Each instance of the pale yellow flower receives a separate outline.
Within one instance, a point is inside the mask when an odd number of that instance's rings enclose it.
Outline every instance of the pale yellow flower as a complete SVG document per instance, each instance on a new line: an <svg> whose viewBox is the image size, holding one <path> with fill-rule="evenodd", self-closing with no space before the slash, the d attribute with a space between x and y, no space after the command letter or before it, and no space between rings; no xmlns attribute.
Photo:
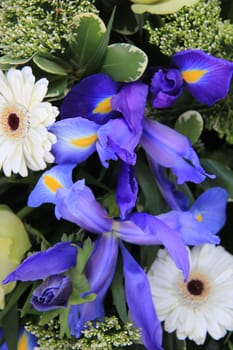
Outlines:
<svg viewBox="0 0 233 350"><path fill-rule="evenodd" d="M131 8L132 8L133 12L140 14L147 12L154 14L169 14L174 13L178 11L184 6L191 6L198 2L200 0L129 0L134 3Z"/></svg>

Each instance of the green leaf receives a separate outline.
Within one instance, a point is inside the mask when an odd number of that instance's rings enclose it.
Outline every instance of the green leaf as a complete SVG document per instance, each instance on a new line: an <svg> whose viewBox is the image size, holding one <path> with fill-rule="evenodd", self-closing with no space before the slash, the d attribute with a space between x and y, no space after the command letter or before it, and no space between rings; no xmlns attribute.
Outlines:
<svg viewBox="0 0 233 350"><path fill-rule="evenodd" d="M85 71L85 68L87 64L92 58L95 53L100 42L102 36L106 29L104 22L100 18L100 17L95 14L91 13L83 13L79 15L78 14L77 19L79 23L78 27L74 34L70 43L70 48L74 56L72 62L78 69L78 73L81 74Z"/></svg>
<svg viewBox="0 0 233 350"><path fill-rule="evenodd" d="M201 185L202 187L207 188L215 186L220 186L224 188L228 191L229 196L233 199L233 171L228 167L224 164L218 161L209 159L201 159L201 163L205 170L209 173L216 175L216 179L206 179Z"/></svg>
<svg viewBox="0 0 233 350"><path fill-rule="evenodd" d="M188 111L187 111L180 115L176 121L175 126L175 130L179 132L189 138L192 144L195 144L198 140L203 130L204 124L201 114L199 112L192 110Z"/></svg>
<svg viewBox="0 0 233 350"><path fill-rule="evenodd" d="M92 242L90 238L87 238L84 242L83 246L81 249L79 246L78 252L77 263L74 269L75 269L77 273L82 273L90 256L92 252L94 247Z"/></svg>
<svg viewBox="0 0 233 350"><path fill-rule="evenodd" d="M63 77L58 79L50 81L49 84L48 90L46 96L47 99L51 101L51 100L60 99L64 97L66 92L67 86L67 77Z"/></svg>
<svg viewBox="0 0 233 350"><path fill-rule="evenodd" d="M124 43L111 44L113 45L108 46L107 53L103 64L101 70L101 72L105 73L111 76L112 79L116 81L126 82L130 82L139 79L144 72L147 66L148 58L146 54L140 49L133 45Z"/></svg>
<svg viewBox="0 0 233 350"><path fill-rule="evenodd" d="M135 0L131 0L137 4L132 4L132 9L134 13L141 14L147 12L154 14L167 14L174 13L178 11L184 6L191 6L198 2L200 0Z"/></svg>
<svg viewBox="0 0 233 350"><path fill-rule="evenodd" d="M2 321L3 330L7 345L8 350L13 350L17 349L18 333L19 326L18 325L18 315L17 304L14 304L8 312Z"/></svg>
<svg viewBox="0 0 233 350"><path fill-rule="evenodd" d="M131 9L131 5L130 1L120 0L118 0L115 17L113 25L113 30L121 34L126 35L131 35L137 32L139 28L139 25L137 19L137 15L134 14Z"/></svg>
<svg viewBox="0 0 233 350"><path fill-rule="evenodd" d="M114 305L115 305L120 318L121 318L122 322L126 323L128 320L127 310L126 307L125 294L124 287L122 270L123 270L122 262L121 258L120 260L118 260L117 268L111 285L111 289L113 300Z"/></svg>
<svg viewBox="0 0 233 350"><path fill-rule="evenodd" d="M110 217L118 217L119 215L119 209L116 202L116 196L115 192L110 192L106 194L102 202L104 207L108 210Z"/></svg>
<svg viewBox="0 0 233 350"><path fill-rule="evenodd" d="M110 37L112 27L115 14L115 7L110 18L107 26L106 31L101 38L101 39L97 48L91 60L90 59L87 65L86 64L85 75L89 75L99 70L103 62L106 52Z"/></svg>
<svg viewBox="0 0 233 350"><path fill-rule="evenodd" d="M33 62L42 70L48 73L60 76L66 76L68 73L72 68L64 61L50 54L44 53L45 54L41 53L36 55L33 58Z"/></svg>
<svg viewBox="0 0 233 350"><path fill-rule="evenodd" d="M57 317L62 311L62 309L60 308L56 309L50 311L46 311L41 314L39 324L41 326L47 325L49 321Z"/></svg>
<svg viewBox="0 0 233 350"><path fill-rule="evenodd" d="M60 339L64 338L64 336L70 337L70 333L68 321L69 314L70 308L65 308L67 309L62 309L62 310L59 316L60 334L59 333Z"/></svg>
<svg viewBox="0 0 233 350"><path fill-rule="evenodd" d="M165 206L165 203L161 195L156 183L153 175L146 161L146 160L139 156L138 157L135 170L136 170L136 176L146 201L145 206L142 211L146 211L148 210L151 214L155 215L160 214L163 210Z"/></svg>
<svg viewBox="0 0 233 350"><path fill-rule="evenodd" d="M32 59L32 56L31 56L27 58L13 58L8 55L5 55L0 57L0 64L7 65L19 65L24 64L26 63Z"/></svg>
<svg viewBox="0 0 233 350"><path fill-rule="evenodd" d="M31 282L25 282L18 284L16 287L7 298L7 302L5 307L0 313L0 320L2 320L9 311L18 300L25 291L31 284Z"/></svg>

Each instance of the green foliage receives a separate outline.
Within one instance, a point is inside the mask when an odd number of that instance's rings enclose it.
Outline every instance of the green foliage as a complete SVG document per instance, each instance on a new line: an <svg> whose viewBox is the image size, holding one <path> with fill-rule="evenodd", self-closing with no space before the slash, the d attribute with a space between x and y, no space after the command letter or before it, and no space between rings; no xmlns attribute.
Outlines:
<svg viewBox="0 0 233 350"><path fill-rule="evenodd" d="M185 7L176 13L169 15L160 17L161 21L161 27L156 27L151 23L148 22L146 26L150 36L150 42L158 47L164 55L170 56L176 52L186 49L190 49L199 48L211 54L222 58L231 59L233 58L232 48L233 42L233 25L230 21L221 19L221 9L219 0L200 0L197 4L191 7Z"/></svg>
<svg viewBox="0 0 233 350"><path fill-rule="evenodd" d="M200 113L196 111L186 111L180 115L176 121L175 126L176 131L177 131L189 138L193 145L194 144L198 141L198 140L203 130L204 125L202 117Z"/></svg>
<svg viewBox="0 0 233 350"><path fill-rule="evenodd" d="M64 52L64 47L63 43L68 41L73 30L77 29L78 22L76 19L76 15L82 12L97 12L93 4L93 0L54 0L50 1L44 0L31 0L30 2L26 0L5 0L0 2L0 35L1 39L0 46L0 50L3 55L8 55L12 58L27 58L33 55L37 52L48 52L52 53L57 51Z"/></svg>
<svg viewBox="0 0 233 350"><path fill-rule="evenodd" d="M133 45L128 44L124 43L116 43L118 44L113 44L108 47L105 59L102 66L101 71L107 74L113 78L116 81L130 82L139 79L144 72L147 66L148 60L147 55L140 49Z"/></svg>
<svg viewBox="0 0 233 350"><path fill-rule="evenodd" d="M60 339L58 330L59 326L57 321L53 320L48 323L47 327L42 327L39 325L35 325L30 323L26 325L27 330L34 334L37 338L41 350L74 350L78 349L85 350L91 350L102 349L106 350L121 349L127 348L139 340L139 332L133 327L131 323L126 323L122 326L116 316L106 317L104 322L95 322L95 326L91 321L87 323L86 329L82 331L83 336L80 340L73 337Z"/></svg>

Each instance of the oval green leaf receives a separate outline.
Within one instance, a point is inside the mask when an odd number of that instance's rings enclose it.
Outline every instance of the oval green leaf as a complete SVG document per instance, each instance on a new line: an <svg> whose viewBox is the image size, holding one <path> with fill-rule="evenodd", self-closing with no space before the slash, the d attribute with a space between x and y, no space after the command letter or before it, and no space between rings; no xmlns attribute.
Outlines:
<svg viewBox="0 0 233 350"><path fill-rule="evenodd" d="M60 59L50 54L43 54L42 53L35 55L33 58L33 62L42 70L48 73L60 76L65 76L67 75L70 68L67 64L67 63Z"/></svg>
<svg viewBox="0 0 233 350"><path fill-rule="evenodd" d="M194 144L198 141L198 140L203 130L204 124L202 117L199 112L192 110L188 111L187 111L180 115L176 121L175 126L176 131L177 131L189 138L193 145Z"/></svg>
<svg viewBox="0 0 233 350"><path fill-rule="evenodd" d="M169 14L174 13L178 11L184 6L191 6L198 2L200 0L162 0L158 1L155 3L151 4L147 1L142 0L138 0L137 3L133 4L131 8L132 8L132 11L138 14L141 14L147 12L154 14Z"/></svg>
<svg viewBox="0 0 233 350"><path fill-rule="evenodd" d="M131 82L139 79L144 72L147 66L148 58L146 54L140 49L133 45L123 43L113 44L108 46L107 53L103 64L100 72L110 75L112 79L116 81L127 82Z"/></svg>

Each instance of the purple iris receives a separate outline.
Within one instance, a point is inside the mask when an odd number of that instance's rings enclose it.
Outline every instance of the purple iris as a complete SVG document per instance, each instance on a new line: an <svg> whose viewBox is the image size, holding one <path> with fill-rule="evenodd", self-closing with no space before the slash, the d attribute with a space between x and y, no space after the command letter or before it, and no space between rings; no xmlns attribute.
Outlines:
<svg viewBox="0 0 233 350"><path fill-rule="evenodd" d="M178 69L173 69L159 68L153 75L151 81L150 90L152 97L152 106L155 108L166 108L170 107L183 92L183 81L181 73Z"/></svg>
<svg viewBox="0 0 233 350"><path fill-rule="evenodd" d="M67 302L71 294L72 290L72 284L71 280L69 276L58 275L54 275L49 277L37 288L33 292L31 303L36 310L41 311L45 311L52 310L58 308L67 306Z"/></svg>
<svg viewBox="0 0 233 350"><path fill-rule="evenodd" d="M35 336L27 331L22 327L21 329L20 327L18 338L17 349L29 350L33 350L38 346L37 341ZM4 342L4 343L0 345L0 350L7 350L9 349L6 342ZM4 334L2 328L0 328L0 340L2 343L2 339Z"/></svg>
<svg viewBox="0 0 233 350"><path fill-rule="evenodd" d="M150 91L152 95L152 106L156 108L165 108L170 107L182 92L184 86L198 102L208 105L212 105L224 98L225 98L229 91L233 70L233 63L229 61L212 56L200 50L185 50L175 54L172 58L170 68L162 68L155 72L152 78L151 83Z"/></svg>
<svg viewBox="0 0 233 350"><path fill-rule="evenodd" d="M4 284L14 281L33 281L42 279L44 280L40 286L34 290L31 300L32 305L39 311L45 311L67 306L67 302L72 290L72 284L69 276L62 275L62 274L77 264L77 247L69 242L60 242L47 250L33 254L27 258L12 272L1 282Z"/></svg>
<svg viewBox="0 0 233 350"><path fill-rule="evenodd" d="M191 181L195 183L201 183L207 176L212 178L215 177L206 173L200 163L197 155L188 139L184 136L167 126L155 121L144 118L143 127L143 133L140 141L143 148L152 160L162 166L167 168L171 168L173 172L177 177L177 183L181 184L187 181Z"/></svg>

